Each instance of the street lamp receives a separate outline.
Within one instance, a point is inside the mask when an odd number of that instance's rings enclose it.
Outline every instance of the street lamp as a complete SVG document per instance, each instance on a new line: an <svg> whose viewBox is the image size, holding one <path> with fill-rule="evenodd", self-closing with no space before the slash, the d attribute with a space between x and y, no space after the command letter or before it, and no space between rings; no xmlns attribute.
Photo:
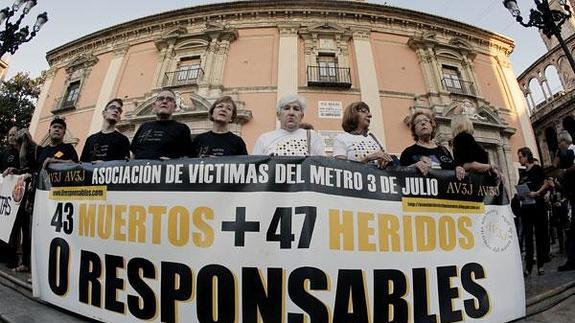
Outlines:
<svg viewBox="0 0 575 323"><path fill-rule="evenodd" d="M0 25L5 22L5 30L0 32L0 58L7 52L14 54L21 44L29 41L34 38L40 29L48 20L47 13L45 12L37 16L37 19L30 32L28 25L20 29L20 24L22 20L37 3L37 0L16 0L11 7L7 7L1 10L0 11ZM9 20L22 6L23 8L22 13L15 23L11 23Z"/></svg>
<svg viewBox="0 0 575 323"><path fill-rule="evenodd" d="M575 61L571 53L565 43L561 35L561 27L565 21L572 16L569 5L567 4L565 0L558 0L559 4L563 7L564 10L553 10L550 8L548 0L534 0L534 1L538 10L530 9L529 20L526 24L522 17L516 0L504 0L503 5L507 8L518 23L525 27L537 27L545 35L550 39L552 35L556 37L566 56L574 72L575 72Z"/></svg>

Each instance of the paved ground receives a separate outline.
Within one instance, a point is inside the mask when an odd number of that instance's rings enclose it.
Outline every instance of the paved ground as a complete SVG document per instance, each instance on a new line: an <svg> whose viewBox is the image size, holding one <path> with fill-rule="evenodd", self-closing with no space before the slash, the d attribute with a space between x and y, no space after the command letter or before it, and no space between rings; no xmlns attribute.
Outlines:
<svg viewBox="0 0 575 323"><path fill-rule="evenodd" d="M51 322L66 323L87 322L85 319L81 319L44 304L34 301L9 287L0 284L0 321L11 323L49 323Z"/></svg>
<svg viewBox="0 0 575 323"><path fill-rule="evenodd" d="M575 321L575 296L572 296L555 306L539 314L517 321L517 323L570 323Z"/></svg>

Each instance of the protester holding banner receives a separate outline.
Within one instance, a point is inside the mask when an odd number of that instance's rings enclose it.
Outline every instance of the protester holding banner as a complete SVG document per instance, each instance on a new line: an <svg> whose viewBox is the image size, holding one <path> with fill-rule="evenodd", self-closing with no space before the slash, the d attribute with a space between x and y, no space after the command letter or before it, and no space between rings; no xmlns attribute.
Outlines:
<svg viewBox="0 0 575 323"><path fill-rule="evenodd" d="M19 153L16 140L18 129L15 125L14 127L10 128L7 135L7 146L0 156L0 173L4 173L7 169L12 168L19 168Z"/></svg>
<svg viewBox="0 0 575 323"><path fill-rule="evenodd" d="M434 117L430 112L423 110L419 110L412 115L410 121L410 128L412 136L416 143L406 148L402 153L400 159L400 164L403 166L416 167L424 176L428 173L430 169L455 169L457 178L461 180L465 177L465 172L464 168L460 166L456 166L451 154L447 148L434 142L434 138L437 131L437 124Z"/></svg>
<svg viewBox="0 0 575 323"><path fill-rule="evenodd" d="M38 150L36 159L38 167L45 168L48 163L58 163L77 162L79 161L78 156L74 148L71 144L65 143L63 141L66 131L67 126L65 120L59 117L55 117L50 123L49 134L50 142L47 146L39 148Z"/></svg>
<svg viewBox="0 0 575 323"><path fill-rule="evenodd" d="M9 168L3 172L3 176L21 174L17 181L15 190L12 195L14 202L17 202L19 207L11 211L15 213L15 217L9 239L10 243L10 249L8 253L12 259L9 265L14 271L21 272L28 272L30 268L31 234L31 217L33 209L34 191L35 188L33 180L36 166L36 156L37 146L27 129L20 129L14 138L14 142L19 166L18 168ZM22 260L19 264L16 251L20 248L22 251Z"/></svg>
<svg viewBox="0 0 575 323"><path fill-rule="evenodd" d="M386 152L383 147L374 135L369 132L369 126L372 117L369 106L365 103L361 102L355 102L347 106L344 112L342 123L342 127L345 133L339 134L335 137L333 145L333 156L339 159L346 159L366 163L373 162L382 168L392 161L392 157Z"/></svg>
<svg viewBox="0 0 575 323"><path fill-rule="evenodd" d="M473 124L469 118L464 114L453 116L451 122L453 149L453 154L455 165L463 167L465 171L477 173L485 173L498 179L500 178L501 172L497 166L489 163L489 158L487 152L477 142L473 136L474 131Z"/></svg>
<svg viewBox="0 0 575 323"><path fill-rule="evenodd" d="M8 175L13 169L17 169L19 165L19 152L17 146L16 139L18 128L14 126L15 127L10 128L7 134L7 145L5 149L0 154L0 173L4 176ZM6 244L0 241L0 261L5 262L8 266L12 268L16 266L16 257L15 250L11 248Z"/></svg>
<svg viewBox="0 0 575 323"><path fill-rule="evenodd" d="M192 147L190 130L188 126L182 123L172 120L172 116L176 109L176 100L175 93L169 89L163 89L158 94L153 104L153 110L156 115L156 120L144 123L140 127L133 138L131 145L131 149L134 159L170 159L190 156Z"/></svg>
<svg viewBox="0 0 575 323"><path fill-rule="evenodd" d="M82 152L80 160L83 162L109 161L112 160L125 160L130 158L130 143L128 138L116 130L116 125L121 119L123 101L117 97L107 103L102 113L103 119L103 123L102 130L94 134L90 135L87 139Z"/></svg>
<svg viewBox="0 0 575 323"><path fill-rule="evenodd" d="M210 108L208 112L208 117L212 124L212 130L198 135L192 140L193 150L192 157L226 156L239 155L247 155L246 145L242 138L234 134L228 129L228 125L234 121L237 115L237 107L231 96L223 96L215 101Z"/></svg>
<svg viewBox="0 0 575 323"><path fill-rule="evenodd" d="M280 129L262 134L256 141L252 154L257 155L292 156L304 156L325 155L323 141L315 131L311 130L301 129L300 125L304 116L306 105L305 99L297 95L289 95L281 98L277 105L277 116L280 123Z"/></svg>
<svg viewBox="0 0 575 323"><path fill-rule="evenodd" d="M520 177L518 183L518 188L522 185L526 185L529 191L526 195L519 195L522 201L521 206L522 221L525 238L525 268L524 275L530 276L534 262L533 258L534 252L534 246L533 235L535 232L538 275L544 275L543 265L549 261L548 248L549 239L548 234L548 220L545 211L544 196L550 187L545 177L542 167L535 163L531 150L527 147L523 147L518 150L518 157L520 164L526 168L520 173Z"/></svg>

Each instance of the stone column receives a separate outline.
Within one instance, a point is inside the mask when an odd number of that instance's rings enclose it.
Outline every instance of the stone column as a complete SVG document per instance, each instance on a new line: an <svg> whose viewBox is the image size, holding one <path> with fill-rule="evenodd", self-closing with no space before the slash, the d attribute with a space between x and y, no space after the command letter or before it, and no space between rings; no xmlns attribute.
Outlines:
<svg viewBox="0 0 575 323"><path fill-rule="evenodd" d="M158 46L162 46L155 71L154 72L154 78L156 81L156 88L161 88L168 84L164 84L164 78L166 74L164 73L169 72L170 62L173 58L173 54L174 42L172 41L168 44L156 45Z"/></svg>
<svg viewBox="0 0 575 323"><path fill-rule="evenodd" d="M278 26L280 34L279 43L277 85L277 100L286 95L298 94L298 74L299 70L298 65L298 36L297 31L298 27L294 25L281 25ZM280 123L276 119L276 128L280 128Z"/></svg>
<svg viewBox="0 0 575 323"><path fill-rule="evenodd" d="M93 111L92 118L88 134L91 134L100 131L103 123L102 113L107 102L112 99L115 84L119 74L127 52L129 48L126 45L126 47L115 50L111 61L101 86L96 105Z"/></svg>
<svg viewBox="0 0 575 323"><path fill-rule="evenodd" d="M198 85L198 95L205 97L209 95L209 89L212 83L212 77L214 61L216 53L218 49L218 42L217 38L212 38L212 39L206 51L205 61L204 68L204 74L201 81Z"/></svg>
<svg viewBox="0 0 575 323"><path fill-rule="evenodd" d="M379 93L379 87L378 82L370 39L370 32L367 30L354 30L353 35L353 42L355 49L358 72L358 76L362 101L370 106L372 115L371 131L379 140L384 147L386 147L385 127L383 117L382 106Z"/></svg>
<svg viewBox="0 0 575 323"><path fill-rule="evenodd" d="M535 136L530 122L528 110L523 101L522 96L522 92L516 79L507 57L504 61L503 59L498 60L498 64L500 65L502 73L502 81L505 87L509 89L510 103L511 104L510 109L516 112L517 114L520 125L520 130L526 146L535 148L536 146ZM538 157L537 151L534 151L534 157Z"/></svg>
<svg viewBox="0 0 575 323"><path fill-rule="evenodd" d="M46 100L48 96L52 82L56 73L55 69L52 68L47 71L45 80L42 86L41 90L36 106L33 113L29 127L29 131L31 135L37 142L40 141L36 137L36 133L40 117L43 111L49 110L53 107L46 105Z"/></svg>

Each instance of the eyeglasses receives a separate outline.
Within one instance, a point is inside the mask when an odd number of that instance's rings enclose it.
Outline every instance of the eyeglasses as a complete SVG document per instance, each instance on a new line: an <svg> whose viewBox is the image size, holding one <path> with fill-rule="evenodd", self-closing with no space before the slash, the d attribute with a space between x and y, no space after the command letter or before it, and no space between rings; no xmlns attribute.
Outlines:
<svg viewBox="0 0 575 323"><path fill-rule="evenodd" d="M355 109L357 112L364 113L370 113L370 110L368 108L364 107L358 107Z"/></svg>
<svg viewBox="0 0 575 323"><path fill-rule="evenodd" d="M423 123L429 123L430 125L431 121L431 120L427 118L422 118L418 120L415 120L414 123L415 125L419 125Z"/></svg>
<svg viewBox="0 0 575 323"><path fill-rule="evenodd" d="M175 98L170 96L157 96L156 99L156 101L160 102L162 101L175 102Z"/></svg>

